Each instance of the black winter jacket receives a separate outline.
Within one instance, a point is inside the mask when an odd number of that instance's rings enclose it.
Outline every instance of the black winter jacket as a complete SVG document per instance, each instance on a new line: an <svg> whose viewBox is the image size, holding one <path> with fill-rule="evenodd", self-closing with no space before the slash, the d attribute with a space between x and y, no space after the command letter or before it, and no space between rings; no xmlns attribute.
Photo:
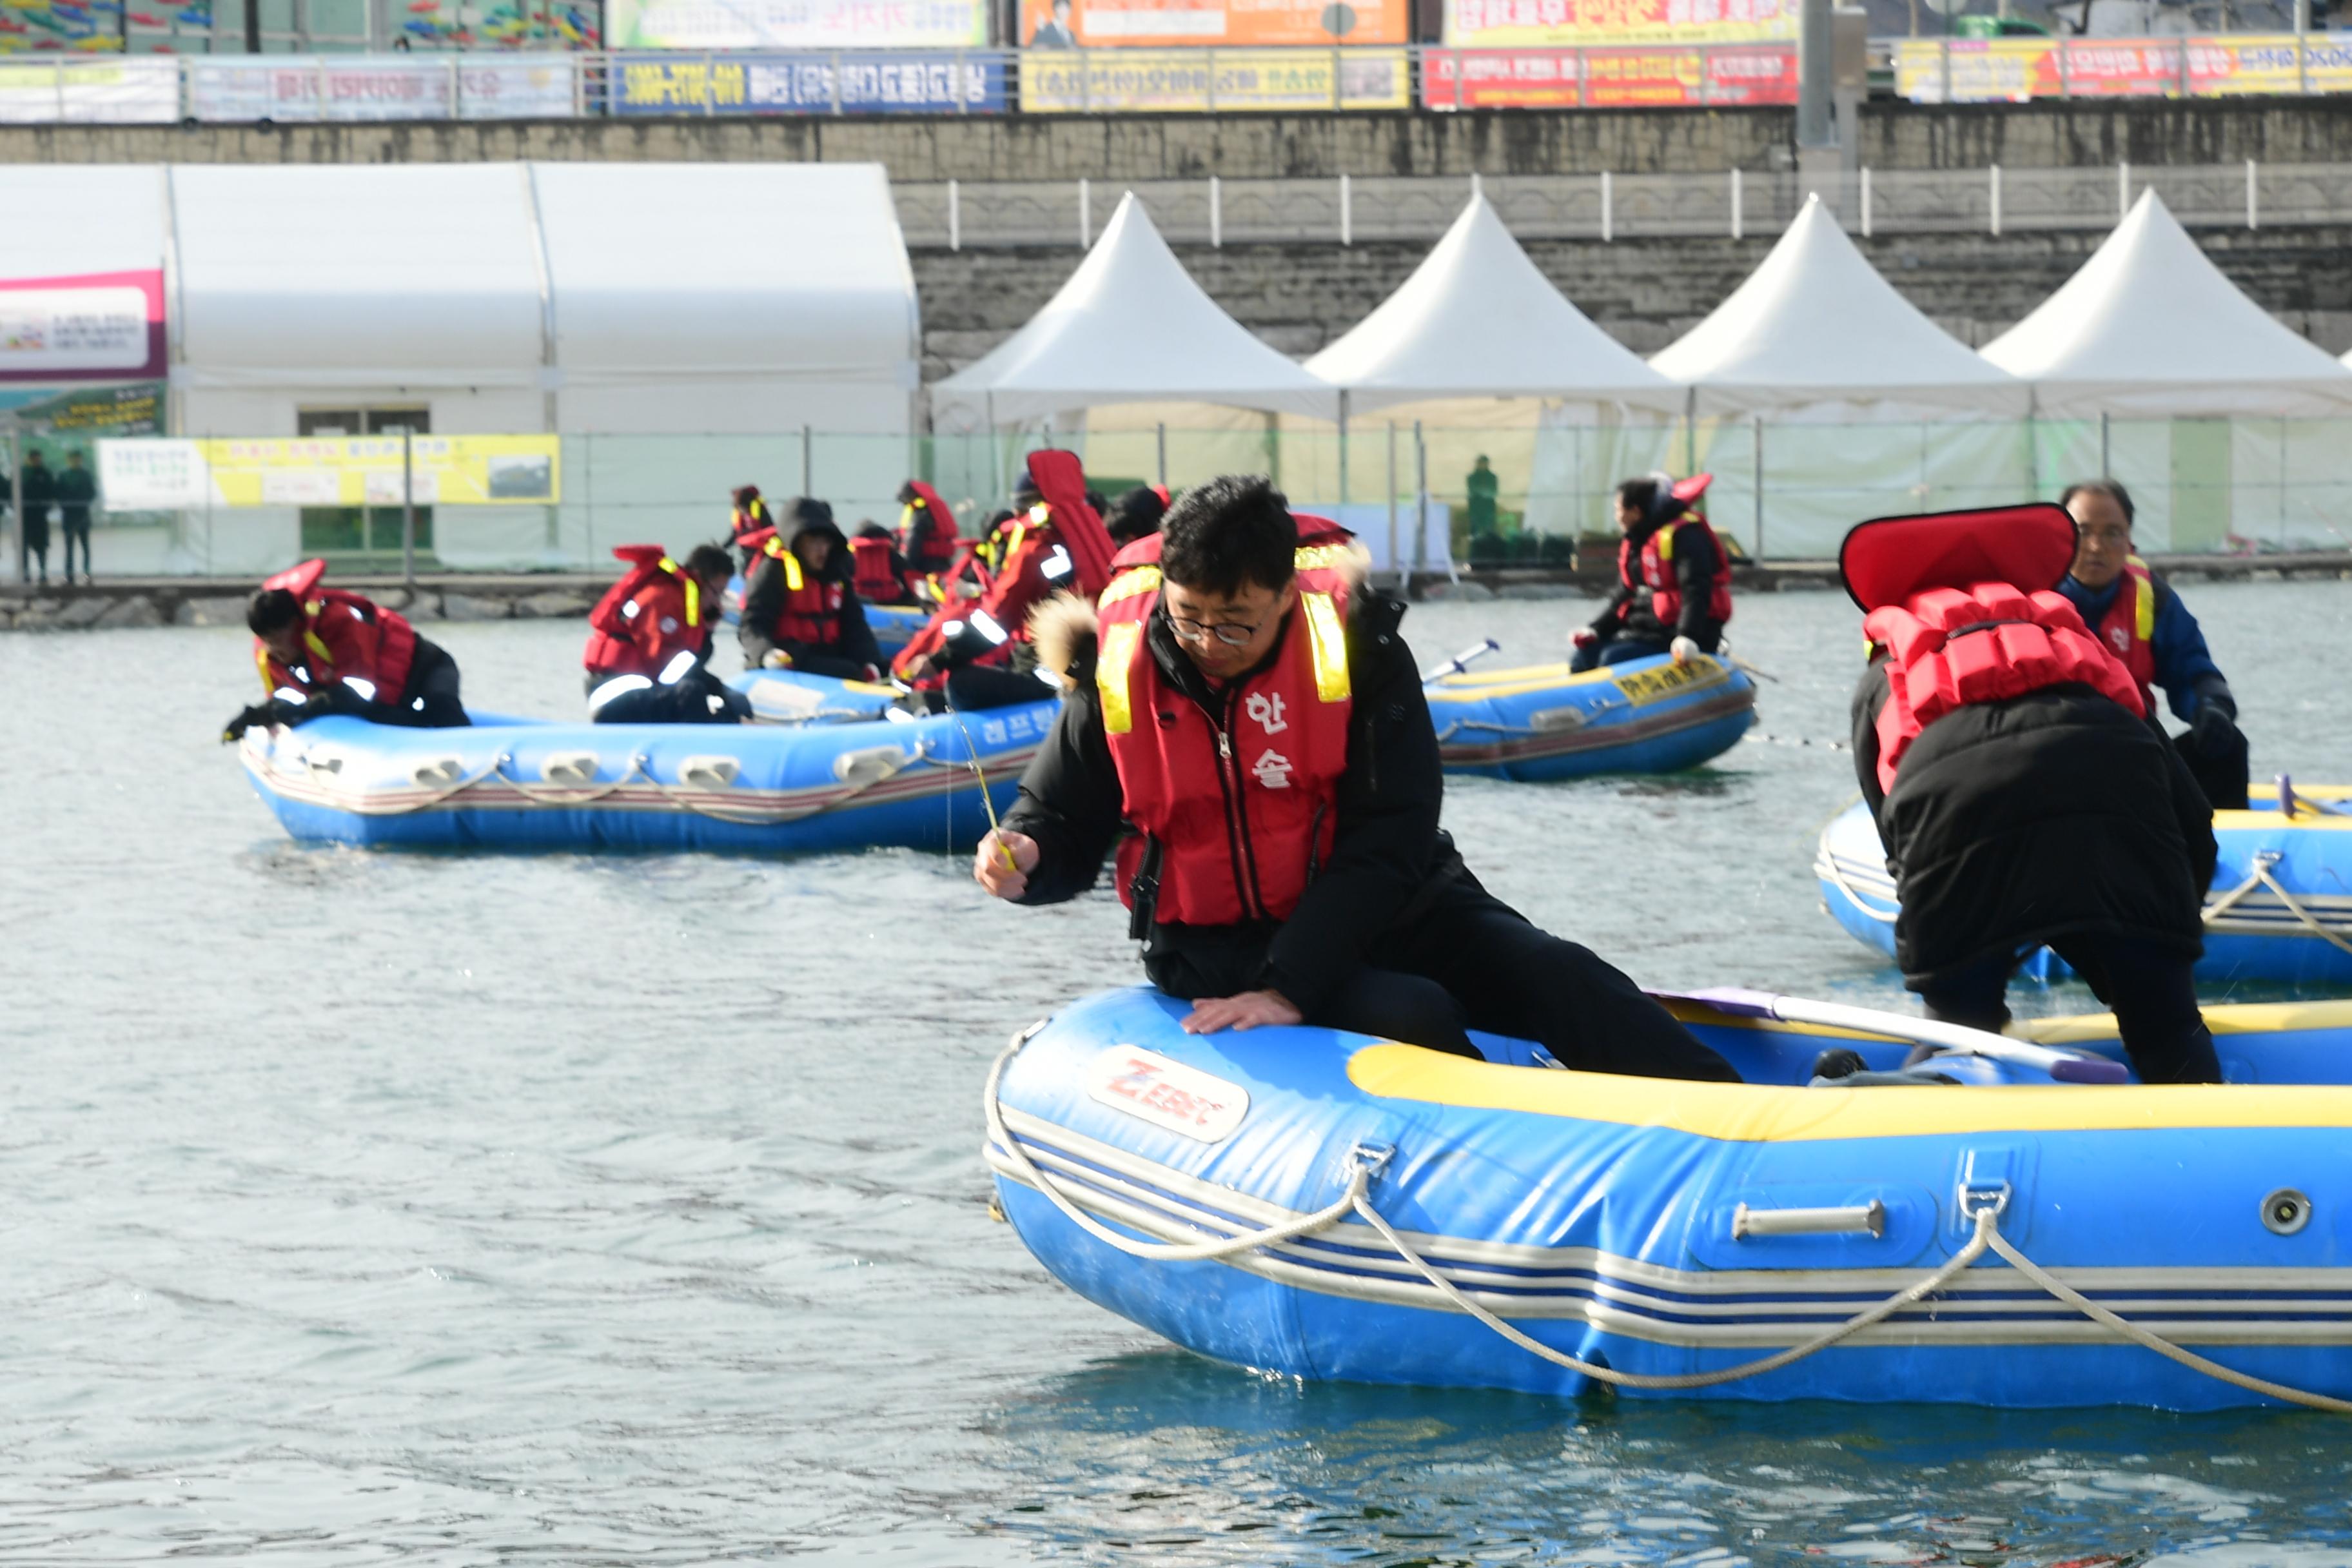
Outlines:
<svg viewBox="0 0 2352 1568"><path fill-rule="evenodd" d="M835 547L822 580L841 584L844 596L837 616L838 639L830 646L778 639L773 633L789 595L782 562L761 553L747 577L738 634L746 668L758 669L770 651L780 648L793 659L793 667L810 673L856 679L870 666L877 672L887 668L864 613L863 604L851 586L852 563L846 539L829 519L799 523L785 541L787 548L804 532L826 535Z"/></svg>
<svg viewBox="0 0 2352 1568"><path fill-rule="evenodd" d="M1153 926L1144 957L1153 983L1182 999L1272 988L1309 1016L1366 962L1367 950L1389 929L1410 919L1424 889L1431 895L1465 875L1451 839L1439 826L1443 785L1437 744L1413 658L1397 630L1406 607L1394 598L1365 590L1353 598L1348 623L1348 658L1353 697L1347 767L1339 784L1334 849L1288 920L1222 927ZM1077 684L1022 782L1020 795L1003 826L1037 840L1041 855L1021 902L1043 905L1066 900L1092 887L1123 828L1121 790L1107 742L1090 667L1070 670ZM1148 623L1145 645L1172 683L1204 702L1213 700L1202 679L1178 646L1161 613Z"/></svg>
<svg viewBox="0 0 2352 1568"><path fill-rule="evenodd" d="M2202 949L2201 902L2217 864L2210 808L2177 752L2148 723L2084 685L2054 686L2000 701L1968 705L1929 724L1906 749L1892 791L1879 792L1876 722L1888 691L1883 659L1866 669L1853 703L1853 739L1858 779L1878 825L1902 905L1895 925L1896 961L1915 988L2002 951L2022 952L2065 933L2097 932L2145 939L2195 955Z"/></svg>

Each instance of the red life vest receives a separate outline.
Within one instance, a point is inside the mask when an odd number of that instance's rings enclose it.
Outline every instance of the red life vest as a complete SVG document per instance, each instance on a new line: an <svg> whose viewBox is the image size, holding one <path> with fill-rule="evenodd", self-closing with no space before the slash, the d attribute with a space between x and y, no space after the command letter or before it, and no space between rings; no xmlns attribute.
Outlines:
<svg viewBox="0 0 2352 1568"><path fill-rule="evenodd" d="M862 600L875 604L895 604L908 598L907 584L893 565L894 545L887 538L856 537L850 541L853 556L853 587Z"/></svg>
<svg viewBox="0 0 2352 1568"><path fill-rule="evenodd" d="M747 504L734 508L730 514L730 531L733 543L748 555L758 549L758 534L773 528L774 521L762 498L754 496Z"/></svg>
<svg viewBox="0 0 2352 1568"><path fill-rule="evenodd" d="M946 572L954 564L961 542L955 516L932 487L920 481L909 481L908 487L916 493L902 512L899 548L914 571L926 575Z"/></svg>
<svg viewBox="0 0 2352 1568"><path fill-rule="evenodd" d="M600 600L588 616L591 632L583 658L586 670L601 676L640 675L657 679L679 651L705 652L709 635L701 611L701 585L658 545L626 545L614 548L614 556L633 566Z"/></svg>
<svg viewBox="0 0 2352 1568"><path fill-rule="evenodd" d="M989 667L1006 662L1016 645L1030 640L1028 620L1031 610L1056 591L1080 589L1068 551L1049 518L1049 509L1042 503L999 528L1002 554L979 599L948 598L894 658L893 668L905 679L918 660L938 652L947 641L946 626L951 622L971 624L978 616L1007 635L1004 640L970 662ZM944 680L936 670L914 682L929 689Z"/></svg>
<svg viewBox="0 0 2352 1568"><path fill-rule="evenodd" d="M840 612L845 597L845 586L836 581L818 578L805 572L797 555L771 531L758 545L761 553L779 563L787 592L770 633L774 642L829 647L841 641Z"/></svg>
<svg viewBox="0 0 2352 1568"><path fill-rule="evenodd" d="M2098 637L2118 658L2146 698L2155 684L2155 658L2152 643L2157 610L2157 585L2151 572L2138 557L2128 558L2115 597L2098 626Z"/></svg>
<svg viewBox="0 0 2352 1568"><path fill-rule="evenodd" d="M1679 623L1682 610L1682 590L1673 564L1676 534L1684 528L1696 527L1705 531L1715 547L1717 567L1711 579L1706 615L1708 619L1724 624L1732 617L1731 573L1727 553L1704 517L1687 516L1663 524L1650 534L1640 546L1637 573L1632 539L1621 540L1619 558L1620 580L1627 588L1650 590L1652 613L1660 625L1671 630Z"/></svg>
<svg viewBox="0 0 2352 1568"><path fill-rule="evenodd" d="M2088 685L2138 717L2147 712L2140 691L2120 662L2089 634L2073 605L2053 590L2027 595L2007 583L1979 583L1966 590L1946 587L1927 588L1868 614L1864 631L1874 646L1885 647L1889 695L1876 722L1880 789L1892 790L1904 753L1927 727L1962 706L2012 698L2051 686L2071 683Z"/></svg>
<svg viewBox="0 0 2352 1568"><path fill-rule="evenodd" d="M351 677L372 684L374 700L389 704L401 698L413 663L417 634L404 617L355 594L317 586L326 563L315 559L265 581L265 588L285 588L295 594L302 607L302 640L310 657L292 669L281 664L257 637L253 644L257 664L266 692L288 687L313 696Z"/></svg>
<svg viewBox="0 0 2352 1568"><path fill-rule="evenodd" d="M1154 916L1161 923L1212 926L1289 916L1331 849L1336 835L1336 795L1347 762L1351 692L1345 642L1348 534L1323 520L1301 516L1296 581L1299 597L1267 667L1221 693L1224 715L1216 719L1167 678L1148 646L1145 631L1160 598L1159 535L1139 539L1118 553L1126 567L1101 594L1097 683L1108 747L1120 782L1125 818L1144 835L1123 843L1117 861L1119 894L1131 906L1149 840L1160 847Z"/></svg>

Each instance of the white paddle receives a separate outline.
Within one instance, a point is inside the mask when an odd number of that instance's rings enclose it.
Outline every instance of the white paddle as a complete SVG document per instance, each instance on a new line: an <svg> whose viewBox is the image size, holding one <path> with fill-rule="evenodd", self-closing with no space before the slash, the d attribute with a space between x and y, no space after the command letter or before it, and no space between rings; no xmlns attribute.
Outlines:
<svg viewBox="0 0 2352 1568"><path fill-rule="evenodd" d="M1425 685L1449 675L1465 671L1469 664L1489 653L1499 650L1500 644L1495 639L1487 638L1477 645L1466 649L1446 661L1423 672L1421 677Z"/></svg>
<svg viewBox="0 0 2352 1568"><path fill-rule="evenodd" d="M1657 994L1662 999L1691 1001L1733 1016L1824 1026L1931 1045L1954 1053L1976 1056L2049 1073L2055 1081L2083 1084L2123 1084L2130 1078L2124 1065L2105 1058L2053 1049L1981 1030L1884 1011L1777 994L1738 987L1720 987L1685 993Z"/></svg>

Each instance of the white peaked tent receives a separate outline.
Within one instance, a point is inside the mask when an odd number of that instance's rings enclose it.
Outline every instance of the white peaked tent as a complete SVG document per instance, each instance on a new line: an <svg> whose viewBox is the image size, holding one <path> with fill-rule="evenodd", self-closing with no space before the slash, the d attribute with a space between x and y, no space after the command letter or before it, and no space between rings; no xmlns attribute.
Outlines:
<svg viewBox="0 0 2352 1568"><path fill-rule="evenodd" d="M1693 389L1696 413L1829 411L1843 405L1856 416L1908 416L1937 413L2018 416L2027 413L2030 389L1937 327L1889 285L1854 247L1815 195L1754 272L1706 319L1649 362L1656 371Z"/></svg>
<svg viewBox="0 0 2352 1568"><path fill-rule="evenodd" d="M1559 293L1529 259L1483 195L1476 195L1412 275L1353 329L1307 362L1307 369L1346 392L1350 413L1402 404L1457 398L1524 397L1680 413L1684 391L1601 331Z"/></svg>
<svg viewBox="0 0 2352 1568"><path fill-rule="evenodd" d="M2054 417L2244 416L2305 417L2352 414L2352 371L2273 319L2213 267L2151 187L2085 264L2039 308L1981 351L1985 359L2032 384L2039 413Z"/></svg>
<svg viewBox="0 0 2352 1568"><path fill-rule="evenodd" d="M1129 192L1085 259L1055 296L1012 337L973 364L933 385L931 396L936 428L966 431L1120 403L1194 402L1333 418L1338 396L1329 385L1258 339L1224 312L1188 274Z"/></svg>

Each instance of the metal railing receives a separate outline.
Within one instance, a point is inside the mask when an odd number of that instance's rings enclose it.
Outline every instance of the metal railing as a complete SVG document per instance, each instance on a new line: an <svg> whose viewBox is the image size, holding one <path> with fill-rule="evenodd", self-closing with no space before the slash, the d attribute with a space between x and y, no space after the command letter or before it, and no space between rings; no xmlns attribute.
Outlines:
<svg viewBox="0 0 2352 1568"><path fill-rule="evenodd" d="M917 248L1086 246L1099 233L1123 191L1135 192L1165 237L1184 244L1424 242L1445 231L1474 191L1482 192L1518 238L1603 239L1651 236L1774 237L1797 215L1809 190L1822 189L1851 232L1862 235L2104 229L2117 223L2143 190L2154 188L2179 220L2193 226L2249 228L2352 223L2352 165L2247 163L2228 164L1950 171L1855 170L1822 182L1786 172L1732 171L1726 174L1206 180L1179 182L899 183L892 188L906 241Z"/></svg>
<svg viewBox="0 0 2352 1568"><path fill-rule="evenodd" d="M528 51L507 49L292 55L88 54L0 58L0 123L276 122L703 116L1300 112L1787 105L1797 98L1794 45L1761 44L1488 49L1424 45L1228 48ZM2295 94L2352 91L2352 46L2326 36L2235 36L2179 39L1898 39L1874 43L1900 95L1928 102L2073 96Z"/></svg>

